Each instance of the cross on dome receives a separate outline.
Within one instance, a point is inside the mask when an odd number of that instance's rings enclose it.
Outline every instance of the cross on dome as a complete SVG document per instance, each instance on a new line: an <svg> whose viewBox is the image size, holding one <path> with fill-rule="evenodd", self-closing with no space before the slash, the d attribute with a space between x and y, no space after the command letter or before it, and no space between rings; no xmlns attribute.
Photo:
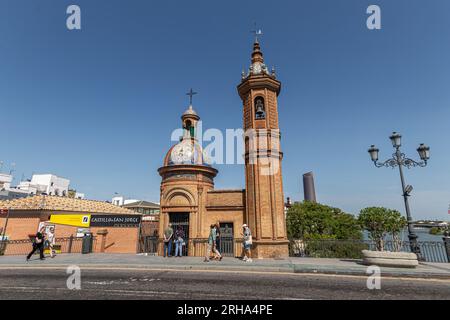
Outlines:
<svg viewBox="0 0 450 320"><path fill-rule="evenodd" d="M199 93L193 91L192 87L189 92L185 94L188 95L190 98L190 106L192 106L192 102L194 94L195 95Z"/></svg>

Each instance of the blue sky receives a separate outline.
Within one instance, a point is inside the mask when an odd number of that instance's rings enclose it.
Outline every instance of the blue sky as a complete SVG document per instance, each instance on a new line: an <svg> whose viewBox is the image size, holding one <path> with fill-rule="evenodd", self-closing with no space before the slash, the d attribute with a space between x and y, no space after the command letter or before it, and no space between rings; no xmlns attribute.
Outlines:
<svg viewBox="0 0 450 320"><path fill-rule="evenodd" d="M256 20L265 33L261 42L267 65L275 67L283 86L279 101L280 125L283 134L282 147L285 154L283 165L285 195L297 200L302 199L301 174L314 170L319 201L355 213L365 206L380 205L403 210L398 171L390 169L376 169L369 160L366 148L374 142L380 149L382 159L393 153L388 137L393 130L404 134L404 152L415 159L418 144L424 142L432 147L429 167L406 170L407 182L415 187L410 203L414 217L448 218L447 210L450 200L450 107L450 22L448 15L450 4L447 0L424 0L366 1L360 0L256 1L193 1L43 0L39 1L3 0L0 4L0 113L2 137L0 159L6 163L16 162L16 181L34 173L53 173L71 179L72 186L92 199L109 200L116 191L129 197L158 201L160 178L156 171L171 144L170 133L180 126L180 116L189 103L185 94L191 86L199 93L193 102L206 128L238 128L242 126L241 102L236 90L242 68L248 68L253 38L249 31ZM220 165L215 188L244 188L243 165ZM80 5L82 12L82 31L68 31L66 27L66 8L71 4ZM382 9L382 30L371 31L366 28L366 7L377 3Z"/></svg>

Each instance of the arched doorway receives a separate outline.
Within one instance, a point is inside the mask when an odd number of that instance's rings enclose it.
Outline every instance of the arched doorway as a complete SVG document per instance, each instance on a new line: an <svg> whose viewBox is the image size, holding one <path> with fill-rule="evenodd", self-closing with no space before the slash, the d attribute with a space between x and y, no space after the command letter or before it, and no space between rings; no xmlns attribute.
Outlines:
<svg viewBox="0 0 450 320"><path fill-rule="evenodd" d="M184 240L185 244L183 247L183 251L182 249L183 256L187 256L188 255L189 239L189 213L187 212L180 212L182 213L176 212L177 213L171 212L173 213L169 213L169 222L170 224L171 222L174 233L174 241L175 239L176 241L175 236L176 231L180 228L184 233ZM173 247L173 252L175 252L175 244Z"/></svg>

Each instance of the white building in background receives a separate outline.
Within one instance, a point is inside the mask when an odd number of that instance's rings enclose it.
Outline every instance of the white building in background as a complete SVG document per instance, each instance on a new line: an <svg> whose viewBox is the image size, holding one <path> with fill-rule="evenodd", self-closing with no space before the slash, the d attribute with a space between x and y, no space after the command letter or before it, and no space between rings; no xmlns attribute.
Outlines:
<svg viewBox="0 0 450 320"><path fill-rule="evenodd" d="M33 174L31 180L22 181L16 186L10 186L13 182L13 176L10 174L0 172L0 199L13 199L30 196L31 195L45 194L51 196L56 196L69 197L79 199L84 199L86 194L77 192L74 190L69 189L70 180L58 176L53 174ZM0 163L0 169L1 167L1 161Z"/></svg>
<svg viewBox="0 0 450 320"><path fill-rule="evenodd" d="M76 192L75 195L75 197L73 198L78 199L85 199L85 194L83 193Z"/></svg>
<svg viewBox="0 0 450 320"><path fill-rule="evenodd" d="M4 189L6 190L11 188L11 183L13 179L12 175L8 174L0 173L0 190Z"/></svg>
<svg viewBox="0 0 450 320"><path fill-rule="evenodd" d="M35 194L44 193L48 195L61 196L68 196L70 180L63 178L50 174L35 174L30 181L22 181L17 187L17 189L28 192L30 194Z"/></svg>
<svg viewBox="0 0 450 320"><path fill-rule="evenodd" d="M112 198L112 204L118 206L123 206L132 203L140 201L141 200L133 199L125 199L125 197L121 196L116 196Z"/></svg>
<svg viewBox="0 0 450 320"><path fill-rule="evenodd" d="M20 190L15 188L11 187L11 184L13 180L13 176L10 174L0 173L0 200L14 199L18 198L27 197L29 194L29 192Z"/></svg>

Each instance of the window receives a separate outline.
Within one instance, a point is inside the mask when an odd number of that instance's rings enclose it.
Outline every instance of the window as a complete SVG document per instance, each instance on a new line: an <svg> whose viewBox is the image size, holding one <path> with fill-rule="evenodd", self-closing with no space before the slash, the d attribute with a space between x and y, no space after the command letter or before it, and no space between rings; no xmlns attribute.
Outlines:
<svg viewBox="0 0 450 320"><path fill-rule="evenodd" d="M255 99L255 119L259 120L260 119L265 119L265 109L264 98L262 97L258 97L256 98Z"/></svg>

